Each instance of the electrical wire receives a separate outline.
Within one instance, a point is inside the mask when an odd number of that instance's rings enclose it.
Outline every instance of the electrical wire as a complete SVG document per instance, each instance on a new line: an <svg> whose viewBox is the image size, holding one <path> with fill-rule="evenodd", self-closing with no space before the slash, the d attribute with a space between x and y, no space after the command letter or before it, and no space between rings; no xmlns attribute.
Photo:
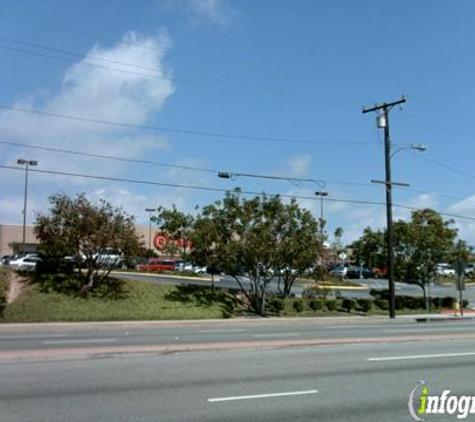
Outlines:
<svg viewBox="0 0 475 422"><path fill-rule="evenodd" d="M160 167L171 168L214 174L219 174L221 170L207 168L165 163L149 160L137 159L87 152L49 147L25 143L6 141L0 141L0 144L43 151L72 155L94 158L106 159L115 161L151 165ZM376 187L373 183L355 182L336 180L318 180L310 178L300 178L282 177L263 174L255 174L235 172L227 172L231 175L269 179L286 180L290 182L303 182L314 183L323 182L327 185L334 185L372 187ZM401 189L421 194L428 194L453 200L463 200L463 198L451 196L437 192L430 192L407 187L401 187Z"/></svg>
<svg viewBox="0 0 475 422"><path fill-rule="evenodd" d="M238 91L250 93L259 92L264 92L273 94L279 96L290 97L296 99L306 99L310 100L330 103L334 102L344 104L361 105L355 101L336 97L312 95L290 92L285 90L268 87L265 89L253 87L231 81L210 77L183 75L185 74L173 74L174 81L190 84L202 83L203 82L221 85ZM48 46L36 43L4 37L0 37L0 41L26 46L50 52L78 58L105 62L133 68L156 72L155 68L137 65L136 64L94 56ZM70 62L81 65L93 66L114 71L151 77L165 78L155 73L152 74L127 71L122 69L114 68L83 61L78 63L74 61L59 57L39 53L9 46L0 45L0 48L6 49L20 53L54 60ZM136 43L120 42L131 46L148 48ZM149 49L159 51L153 48Z"/></svg>
<svg viewBox="0 0 475 422"><path fill-rule="evenodd" d="M233 191L233 189L227 189L189 185L161 182L156 182L143 180L85 174L69 172L29 168L29 172L62 176L76 177L80 178L137 184L187 189L214 192L219 192L224 193ZM317 197L312 197L292 195L288 195L277 193L271 193L252 191L247 191L234 189L235 192L246 195L269 196L277 196L282 198L310 200L317 200ZM329 202L355 204L362 205L371 205L386 206L386 203L382 202L359 200L330 198L326 196L325 201ZM475 217L463 216L451 213L437 212L441 215L453 218L471 220L475 221ZM420 211L420 208L399 204L393 203L393 207L414 211ZM14 166L0 165L0 168L9 170L24 171L23 168Z"/></svg>
<svg viewBox="0 0 475 422"><path fill-rule="evenodd" d="M59 119L92 123L123 128L144 130L171 133L226 139L232 139L250 141L256 141L283 143L294 143L320 145L333 145L356 146L369 145L374 146L375 144L371 142L344 142L322 141L315 141L300 139L284 138L260 136L234 134L180 129L175 129L166 127L162 127L110 121L86 117L61 114L43 111L10 106L0 104L0 109L32 114Z"/></svg>

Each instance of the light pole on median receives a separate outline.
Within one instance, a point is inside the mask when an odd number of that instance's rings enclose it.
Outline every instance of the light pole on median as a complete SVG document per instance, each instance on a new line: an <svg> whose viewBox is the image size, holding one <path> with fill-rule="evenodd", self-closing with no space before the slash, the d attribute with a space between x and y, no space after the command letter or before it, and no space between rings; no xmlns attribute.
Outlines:
<svg viewBox="0 0 475 422"><path fill-rule="evenodd" d="M39 163L34 160L18 159L17 164L25 166L25 176L24 195L23 218L22 242L22 253L25 254L26 252L26 224L27 206L28 184L28 174L29 166L35 166Z"/></svg>
<svg viewBox="0 0 475 422"><path fill-rule="evenodd" d="M153 249L152 248L152 238L151 234L152 228L152 212L154 212L158 209L154 208L146 208L145 211L149 213L149 250Z"/></svg>
<svg viewBox="0 0 475 422"><path fill-rule="evenodd" d="M330 194L326 191L317 191L316 190L315 195L320 197L320 233L322 244L323 246L323 238L324 214L324 210L323 203L324 197L328 196Z"/></svg>

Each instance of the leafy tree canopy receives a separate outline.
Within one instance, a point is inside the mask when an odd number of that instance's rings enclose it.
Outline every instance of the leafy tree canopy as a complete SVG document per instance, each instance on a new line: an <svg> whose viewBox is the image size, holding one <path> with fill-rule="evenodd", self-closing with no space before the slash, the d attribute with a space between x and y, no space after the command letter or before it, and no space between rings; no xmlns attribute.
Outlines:
<svg viewBox="0 0 475 422"><path fill-rule="evenodd" d="M299 207L296 201L292 200L290 204L284 204L280 197L256 197L252 199L244 199L237 193L227 193L223 200L204 208L196 223L193 237L194 247L194 256L202 263L219 265L222 270L236 279L247 297L252 308L261 315L265 314L265 300L267 287L277 274L284 274L284 294L289 294L295 278L315 263L322 246L318 236L318 224L310 212ZM241 273L248 273L250 280L249 289L242 283L240 277Z"/></svg>
<svg viewBox="0 0 475 422"><path fill-rule="evenodd" d="M142 246L135 230L133 217L126 214L119 208L115 208L103 199L96 204L89 201L84 194L78 194L74 199L64 194L57 194L50 197L51 208L48 213L38 215L34 227L35 233L40 241L42 251L48 256L59 257L72 256L82 261L86 271L78 273L78 277L81 281L81 290L85 292L90 291L106 278L112 268L109 263L100 259L100 252L110 248L121 252L125 258L136 255Z"/></svg>

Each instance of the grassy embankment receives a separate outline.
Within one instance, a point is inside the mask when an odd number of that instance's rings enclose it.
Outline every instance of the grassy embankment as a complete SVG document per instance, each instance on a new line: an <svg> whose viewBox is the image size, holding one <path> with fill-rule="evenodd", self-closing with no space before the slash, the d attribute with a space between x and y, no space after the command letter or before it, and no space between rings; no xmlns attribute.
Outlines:
<svg viewBox="0 0 475 422"><path fill-rule="evenodd" d="M119 299L91 297L86 298L54 292L43 293L38 284L27 284L18 299L6 307L0 322L96 321L128 320L213 319L231 317L236 306L236 301L234 297L224 292L213 292L198 288L182 286L167 286L137 281L125 281L123 293Z"/></svg>

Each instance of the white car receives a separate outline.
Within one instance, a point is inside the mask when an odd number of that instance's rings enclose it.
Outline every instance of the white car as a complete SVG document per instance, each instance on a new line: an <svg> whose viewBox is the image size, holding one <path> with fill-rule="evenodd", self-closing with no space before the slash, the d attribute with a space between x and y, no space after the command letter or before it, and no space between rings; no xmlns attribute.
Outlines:
<svg viewBox="0 0 475 422"><path fill-rule="evenodd" d="M94 258L98 264L104 267L111 268L119 268L123 265L124 259L123 254L119 251L112 248L106 248L98 253L94 255Z"/></svg>
<svg viewBox="0 0 475 422"><path fill-rule="evenodd" d="M9 262L9 265L12 269L28 271L32 271L36 269L36 264L42 260L36 256L26 255L28 256L21 257L17 259L13 260Z"/></svg>
<svg viewBox="0 0 475 422"><path fill-rule="evenodd" d="M455 275L455 269L450 266L449 264L445 263L439 263L438 265L437 263L436 270L437 274L441 276L454 277Z"/></svg>

